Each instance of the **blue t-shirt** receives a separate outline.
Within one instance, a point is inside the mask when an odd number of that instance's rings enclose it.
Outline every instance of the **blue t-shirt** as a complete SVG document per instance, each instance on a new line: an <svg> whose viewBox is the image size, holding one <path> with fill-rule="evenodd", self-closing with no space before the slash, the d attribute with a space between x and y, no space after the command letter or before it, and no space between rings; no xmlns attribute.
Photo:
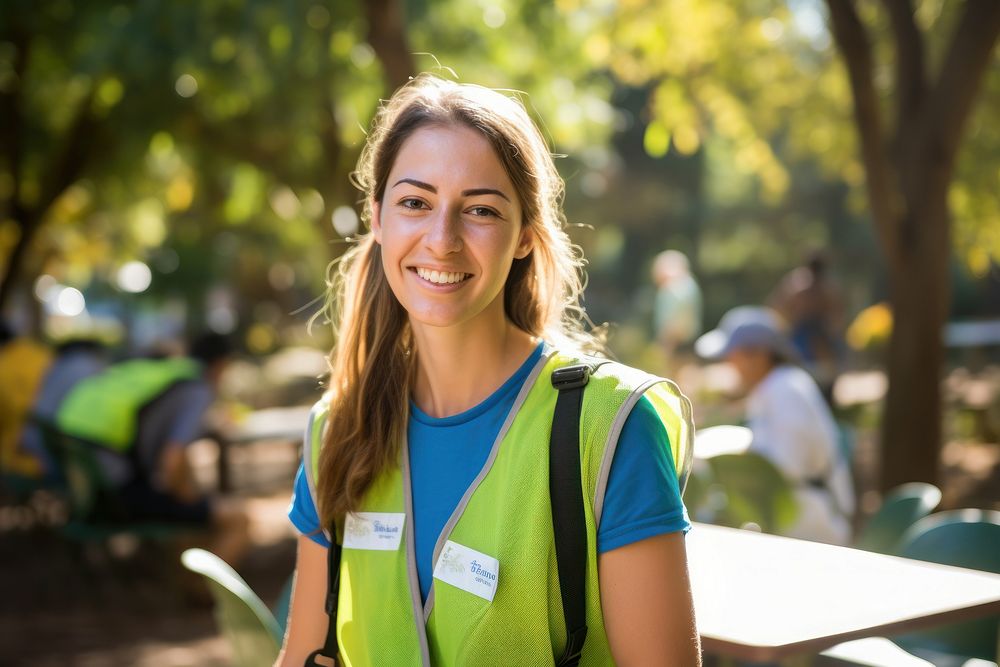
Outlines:
<svg viewBox="0 0 1000 667"><path fill-rule="evenodd" d="M479 405L459 414L441 418L430 417L411 402L408 439L413 507L414 537L418 577L423 598L427 597L432 582L433 551L439 535L464 494L485 463L500 429L528 375L542 356L544 344L540 344L513 376ZM603 553L656 535L688 530L690 525L680 494L673 461L667 454L665 429L649 401L643 397L635 405L625 423L612 461L598 533L598 552ZM330 546L322 532L315 504L309 493L304 471L300 466L288 516L297 530L324 546Z"/></svg>

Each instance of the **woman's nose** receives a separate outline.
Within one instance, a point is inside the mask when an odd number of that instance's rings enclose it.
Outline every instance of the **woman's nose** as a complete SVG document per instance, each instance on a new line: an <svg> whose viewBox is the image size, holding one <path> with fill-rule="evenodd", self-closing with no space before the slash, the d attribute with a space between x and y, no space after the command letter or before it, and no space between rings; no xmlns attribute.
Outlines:
<svg viewBox="0 0 1000 667"><path fill-rule="evenodd" d="M425 242L428 248L439 255L454 253L462 249L463 243L461 235L461 215L459 210L448 207L441 207L430 222L430 226L425 235Z"/></svg>

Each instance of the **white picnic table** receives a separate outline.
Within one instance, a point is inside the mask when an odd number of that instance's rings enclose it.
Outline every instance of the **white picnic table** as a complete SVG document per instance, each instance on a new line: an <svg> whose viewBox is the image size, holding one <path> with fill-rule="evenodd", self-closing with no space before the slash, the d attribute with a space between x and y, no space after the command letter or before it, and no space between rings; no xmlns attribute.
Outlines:
<svg viewBox="0 0 1000 667"><path fill-rule="evenodd" d="M920 630L952 622L1000 614L1000 575L749 531L696 523L687 536L687 550L698 626L704 651L731 659L808 664L810 657L832 646L850 640Z"/></svg>

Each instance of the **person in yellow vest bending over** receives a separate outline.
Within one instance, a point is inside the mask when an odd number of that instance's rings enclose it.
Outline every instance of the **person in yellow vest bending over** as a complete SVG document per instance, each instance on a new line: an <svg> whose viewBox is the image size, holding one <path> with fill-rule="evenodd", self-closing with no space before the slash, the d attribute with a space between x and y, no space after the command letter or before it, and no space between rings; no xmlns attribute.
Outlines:
<svg viewBox="0 0 1000 667"><path fill-rule="evenodd" d="M686 561L685 534L690 525L679 496L692 436L690 405L672 382L583 352L601 347L582 325L580 259L566 235L560 201L563 187L544 139L519 100L492 90L422 74L400 89L380 108L359 162L356 181L364 192L364 221L370 228L342 261L330 295L338 337L331 358L329 388L310 418L289 518L301 533L289 625L278 665L298 667L336 656L340 665L699 665L700 657Z"/></svg>
<svg viewBox="0 0 1000 667"><path fill-rule="evenodd" d="M209 526L214 533L211 549L230 562L237 563L248 545L247 520L242 510L226 500L204 496L197 485L186 455L186 447L203 435L203 420L214 399L216 386L233 350L226 336L206 333L191 344L189 356L154 359L135 359L116 363L74 385L55 412L54 428L94 446L100 467L108 484L116 489L114 504L109 510L124 520L149 520Z"/></svg>
<svg viewBox="0 0 1000 667"><path fill-rule="evenodd" d="M0 473L28 479L41 479L44 475L42 462L34 455L20 447L20 440L28 419L35 398L52 361L52 353L49 347L27 336L19 336L5 323L0 320Z"/></svg>

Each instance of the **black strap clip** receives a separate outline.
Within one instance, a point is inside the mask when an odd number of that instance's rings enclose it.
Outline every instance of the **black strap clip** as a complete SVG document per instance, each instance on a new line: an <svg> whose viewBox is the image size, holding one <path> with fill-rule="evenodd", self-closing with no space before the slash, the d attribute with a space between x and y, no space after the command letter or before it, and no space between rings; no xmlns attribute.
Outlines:
<svg viewBox="0 0 1000 667"><path fill-rule="evenodd" d="M324 649L317 649L310 654L306 659L303 667L337 667L339 663L335 653L335 655L331 656L324 652ZM321 657L322 661L319 660Z"/></svg>
<svg viewBox="0 0 1000 667"><path fill-rule="evenodd" d="M327 553L328 581L324 607L328 617L327 630L323 647L312 652L305 661L304 667L329 667L338 665L339 649L337 635L337 618L341 553L341 546L337 542L336 528L330 527L331 543ZM318 658L324 659L321 663Z"/></svg>
<svg viewBox="0 0 1000 667"><path fill-rule="evenodd" d="M588 365L576 365L568 366L557 369L552 373L551 380L553 387L559 390L567 390L585 386L588 383L591 369Z"/></svg>
<svg viewBox="0 0 1000 667"><path fill-rule="evenodd" d="M579 663L587 634L588 628L585 626L569 634L565 650L563 655L557 663L560 667L571 667L575 666Z"/></svg>

